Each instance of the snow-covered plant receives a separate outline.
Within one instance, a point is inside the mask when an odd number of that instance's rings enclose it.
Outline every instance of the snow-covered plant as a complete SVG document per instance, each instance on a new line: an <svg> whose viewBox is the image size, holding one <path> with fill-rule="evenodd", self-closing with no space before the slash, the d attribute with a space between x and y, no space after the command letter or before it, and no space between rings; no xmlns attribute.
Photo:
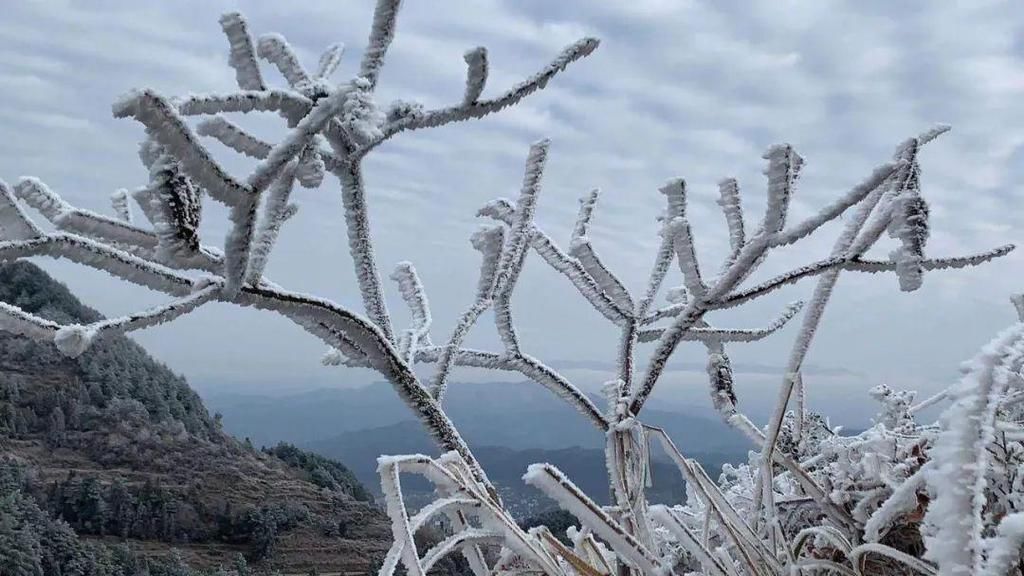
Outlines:
<svg viewBox="0 0 1024 576"><path fill-rule="evenodd" d="M941 431L936 437L932 454L934 465L925 477L935 496L924 518L928 548L926 557L938 563L942 576L962 574L1003 575L1011 569L1018 570L1024 560L1021 547L1024 542L1024 510L1020 509L1022 493L1018 477L1024 467L1019 444L1024 437L1020 422L1007 417L1006 407L1019 401L1024 381L1021 370L1024 365L1024 323L1019 322L996 337L966 366L967 372L960 384L948 392L952 405L943 413ZM1010 448L1008 442L1018 445Z"/></svg>
<svg viewBox="0 0 1024 576"><path fill-rule="evenodd" d="M1017 448L1005 450L999 479L984 472L991 458L971 449L1021 437L1020 426L1003 418L1016 409L1003 400L1019 380L1017 331L1003 338L963 386L946 394L954 403L942 432L913 422L912 396L880 387L873 392L884 406L874 428L856 437L841 437L819 416L807 413L801 367L840 274L896 272L901 290L915 290L929 271L977 265L1010 252L1012 245L965 257L928 258L928 210L920 186L919 152L948 128L938 127L899 145L894 156L808 219L793 222L788 214L805 161L790 145L775 145L766 152L766 209L752 225L742 205L739 182L725 178L718 189L731 250L716 267L699 260L688 215L686 181L673 178L660 189L666 203L657 232L661 237L644 290L634 294L602 259L588 234L600 194L584 195L572 236L563 248L533 219L549 149L547 140L530 147L518 197L487 202L477 214L490 222L470 239L482 260L476 294L444 340L434 341L429 300L412 262L400 262L390 276L413 319L407 329L392 323L375 255L361 161L382 143L403 133L486 116L520 102L599 45L593 37L574 42L538 73L492 97L485 97L490 61L484 47L466 51L467 76L462 101L434 110L406 100L381 107L375 89L396 28L400 1L378 0L366 51L353 78L330 81L344 54L340 43L328 47L311 74L283 37L272 33L253 39L242 16L234 12L221 18L239 91L170 97L151 90L133 90L113 105L114 116L137 120L146 132L138 154L150 174L147 184L111 196L116 219L73 207L37 178L22 178L12 188L0 180L0 262L34 256L65 258L174 297L166 305L87 325L59 325L7 304L0 305L0 328L51 342L73 357L99 338L169 322L214 300L267 310L288 318L329 346L324 364L366 367L381 373L435 439L444 456L381 457L379 470L395 541L380 573L422 574L446 554L463 553L475 574L715 574L863 573L880 563L911 571L955 573L962 565L1001 574L1019 544ZM536 464L523 477L580 520L568 547L545 529L520 530L443 407L452 371L461 366L518 372L573 406L605 437L612 506L599 506L553 465ZM602 410L564 376L532 355L517 334L511 301L527 256L538 257L564 277L620 333L615 379L606 386L608 405ZM339 181L350 253L364 310L356 311L326 299L287 290L264 274L280 232L296 212L293 188L321 186L328 173ZM698 341L706 348L710 395L723 419L749 437L756 450L747 464L727 468L719 482L681 453L663 431L643 425L643 408L681 341ZM740 411L726 346L768 337L803 311L774 414L762 430ZM793 303L763 329L716 328L710 317L812 276L818 281L809 304ZM828 255L753 286L746 282L774 250L799 242L841 216L845 224ZM646 499L651 442L663 447L686 481L689 499L678 507L652 506ZM276 113L290 129L279 142L264 142L228 117L259 112ZM206 245L199 233L204 203L211 200L229 208L230 229L221 248ZM923 494L936 493L928 513L928 538L945 548L923 554L896 542L893 535L919 526ZM437 499L413 514L404 504L401 475L421 474L437 487ZM203 137L257 161L245 177L231 174L214 158ZM501 345L497 351L464 347L466 334L490 311ZM418 550L414 534L436 517L446 517L453 533L432 549ZM865 257L886 230L900 243L887 261ZM259 58L274 66L288 85L275 89L266 82ZM682 284L657 298L673 265L681 272ZM39 227L24 209L28 205L50 222L52 230ZM135 223L127 198L134 199L149 226ZM420 378L415 364L434 364L433 376ZM943 514L963 521L963 532L943 520Z"/></svg>

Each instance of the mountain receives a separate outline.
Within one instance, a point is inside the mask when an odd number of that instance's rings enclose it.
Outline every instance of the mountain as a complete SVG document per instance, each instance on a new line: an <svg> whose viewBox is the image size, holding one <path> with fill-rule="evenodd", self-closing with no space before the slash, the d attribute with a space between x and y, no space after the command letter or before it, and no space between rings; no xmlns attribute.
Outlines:
<svg viewBox="0 0 1024 576"><path fill-rule="evenodd" d="M602 502L607 490L603 446L605 437L573 409L541 387L530 382L453 384L445 398L445 409L515 513L521 517L553 504L520 481L529 463L551 462L560 468ZM437 455L436 446L387 384L382 383L349 390L327 389L276 397L226 395L209 397L208 402L223 414L224 428L239 436L250 438L255 444L271 444L281 441L293 442L311 451L345 462L362 483L379 495L376 459L379 455L422 454ZM644 423L664 428L687 456L696 458L714 476L723 463L744 462L752 446L748 440L719 420L678 412L649 408L644 411ZM677 470L657 451L653 452L655 482L648 494L658 502L678 502L684 487ZM431 490L425 481L409 479L403 486L424 496Z"/></svg>
<svg viewBox="0 0 1024 576"><path fill-rule="evenodd" d="M584 369L614 373L617 368L615 364L605 361L561 359L548 362L551 367L561 370L573 370ZM821 366L810 364L801 365L801 372L807 375L818 376L854 376L863 377L862 373L845 368ZM785 367L767 365L755 363L738 362L731 365L736 373L753 374L784 375ZM702 363L669 360L666 370L683 370L697 372L706 372L706 364Z"/></svg>
<svg viewBox="0 0 1024 576"><path fill-rule="evenodd" d="M500 446L473 445L473 451L490 478L497 486L513 514L522 519L552 507L554 503L520 480L530 463L541 462L554 464L597 501L607 505L608 480L603 449L579 447L516 449ZM310 451L347 462L358 480L380 492L375 459L382 454L416 454L439 455L436 446L423 432L420 422L408 420L388 426L349 432L331 439L306 444ZM683 499L685 486L674 465L652 453L652 486L647 490L651 501L662 503L677 503ZM697 459L712 475L726 463L745 459L745 453L693 453L688 455ZM403 488L407 494L415 493L424 498L431 489L427 482L414 477L403 479Z"/></svg>
<svg viewBox="0 0 1024 576"><path fill-rule="evenodd" d="M102 574L141 573L182 574L172 568L186 564L196 568L233 565L241 553L251 560L286 572L320 570L364 571L391 543L387 520L373 504L371 495L344 465L284 444L261 451L226 434L185 380L154 360L130 339L120 336L105 338L77 359L66 358L50 344L2 333L0 345L0 574ZM0 300L59 322L92 322L101 316L80 303L65 287L28 262L18 262L0 267Z"/></svg>
<svg viewBox="0 0 1024 576"><path fill-rule="evenodd" d="M249 437L256 445L271 445L282 440L302 445L338 443L352 438L351 433L403 424L413 416L387 383L377 383L355 389L325 389L283 396L207 395L206 402L222 415L225 429L240 437ZM519 450L579 447L603 449L604 436L569 406L545 389L531 382L502 382L498 383L452 383L445 398L445 410L471 446L500 446ZM751 446L746 438L716 418L668 410L645 408L643 418L646 424L664 427L687 453L743 455ZM397 433L390 436L398 441L429 444L422 429L414 434L410 429L408 439ZM385 453L404 453L406 444L382 444ZM593 398L597 406L604 406L604 400Z"/></svg>

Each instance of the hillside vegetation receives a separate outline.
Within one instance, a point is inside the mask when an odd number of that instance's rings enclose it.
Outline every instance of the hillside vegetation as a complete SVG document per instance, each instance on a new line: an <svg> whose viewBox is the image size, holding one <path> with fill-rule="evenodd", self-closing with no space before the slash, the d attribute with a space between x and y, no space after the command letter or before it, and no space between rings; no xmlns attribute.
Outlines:
<svg viewBox="0 0 1024 576"><path fill-rule="evenodd" d="M0 571L4 575L135 574L144 564L153 575L168 567L216 568L233 566L241 554L251 565L289 570L328 569L365 570L385 549L391 533L368 492L343 465L284 444L261 451L222 432L219 417L212 417L186 381L152 358L139 346L124 336L108 337L77 358L62 356L52 344L0 333L0 481L1 485L0 557L7 563ZM101 316L76 300L67 289L31 263L19 262L0 267L0 300L60 322L92 322Z"/></svg>

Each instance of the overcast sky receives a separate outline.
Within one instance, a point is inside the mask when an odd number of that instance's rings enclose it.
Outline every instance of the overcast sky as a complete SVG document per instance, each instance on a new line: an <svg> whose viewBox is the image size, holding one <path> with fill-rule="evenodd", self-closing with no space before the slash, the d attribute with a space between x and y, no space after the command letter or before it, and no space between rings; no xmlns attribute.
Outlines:
<svg viewBox="0 0 1024 576"><path fill-rule="evenodd" d="M924 192L932 208L930 256L952 256L1024 240L1021 177L1024 173L1024 13L1017 2L697 2L670 0L592 1L406 1L381 82L379 101L417 100L431 107L457 102L463 92L463 52L478 45L488 46L492 71L485 95L496 93L545 65L564 45L586 34L602 38L601 47L517 108L474 122L398 136L366 160L366 176L378 257L385 276L400 259L415 262L433 303L435 341L443 339L475 289L477 258L467 239L479 224L473 214L486 200L516 194L528 145L543 136L553 140L537 219L558 241L567 243L579 197L595 186L604 190L591 237L607 262L632 288L643 286L658 238L655 218L663 203L657 188L668 178L688 179L692 219L705 268L716 268L728 240L714 201L719 178L738 177L751 222L758 218L765 186L761 155L771 143L789 142L807 159L792 212L804 217L861 180L904 139L943 121L954 128L921 156ZM76 205L109 213L109 193L146 184L146 174L135 155L141 126L111 117L110 104L125 90L149 87L167 95L230 91L235 83L217 16L233 9L246 13L252 33L282 32L311 69L325 46L341 40L348 48L336 82L352 77L368 34L371 0L280 2L67 2L6 2L0 32L0 176L10 182L23 175L38 176ZM807 362L857 372L854 387L880 383L935 391L955 380L957 365L1014 318L1007 297L1021 288L1021 255L1017 254L978 269L929 274L916 294L900 293L894 276L843 276ZM216 304L175 323L136 335L152 352L205 390L250 383L291 387L368 382L373 375L320 367L323 345L288 322L263 313ZM358 307L336 179L328 178L320 189L296 192L301 211L286 227L267 271L278 284ZM615 356L615 332L532 254L514 302L526 348L542 358L607 361ZM164 297L110 279L87 268L48 265L89 304L112 315L160 302ZM787 302L807 297L814 283L806 282L735 313L712 317L721 326L756 326L770 321ZM755 280L825 256L839 228L832 226L770 259ZM736 362L781 366L795 334L795 324L764 342L732 349ZM207 243L220 245L226 228L223 211L210 204L202 222ZM242 120L267 139L281 136L277 120L269 117ZM702 362L699 348L681 348L679 361ZM218 149L218 157L241 174L247 165ZM396 292L389 284L392 311L404 322ZM482 329L474 342L487 347L494 339ZM283 85L276 71L264 66L266 78ZM818 386L825 398L837 383Z"/></svg>

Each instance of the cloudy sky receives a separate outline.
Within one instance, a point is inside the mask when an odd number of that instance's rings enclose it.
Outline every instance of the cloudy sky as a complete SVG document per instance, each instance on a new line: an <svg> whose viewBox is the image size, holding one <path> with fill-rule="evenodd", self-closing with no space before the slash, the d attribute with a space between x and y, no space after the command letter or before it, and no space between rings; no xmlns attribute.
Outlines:
<svg viewBox="0 0 1024 576"><path fill-rule="evenodd" d="M553 140L537 221L556 238L567 243L579 196L598 186L603 193L592 236L603 257L631 287L643 286L657 241L655 217L662 205L656 188L671 177L687 178L700 256L714 268L728 243L715 201L717 180L737 176L752 222L763 205L763 151L772 143L789 142L807 159L793 211L804 217L866 176L900 141L941 121L955 128L922 154L924 190L932 208L931 256L957 255L1024 240L1021 177L1024 173L1024 13L1015 2L706 2L658 0L606 1L406 1L378 94L380 101L417 100L430 108L458 101L463 91L463 51L479 45L488 46L492 71L485 96L500 91L540 68L565 45L586 34L602 38L600 49L518 107L485 120L399 136L368 158L366 172L378 257L385 274L401 259L416 263L433 304L436 341L446 334L474 291L477 258L469 243L476 209L492 198L516 194L528 145L542 136ZM371 0L280 2L52 1L6 3L0 31L0 177L38 176L75 205L109 213L109 193L146 184L146 174L136 157L140 125L110 117L113 99L131 88L151 87L166 95L230 91L235 83L217 18L222 11L244 11L253 33L281 32L311 69L326 46L341 40L348 48L336 82L353 76L373 12ZM832 389L882 382L934 392L954 380L958 364L1014 318L1006 298L1020 289L1022 256L1015 254L979 269L930 274L917 294L899 293L895 277L843 277L807 362L857 373L852 385L822 378L819 396L833 397ZM240 385L296 387L367 382L373 375L320 367L322 345L283 319L217 304L176 323L136 335L155 354L206 390ZM358 307L336 181L329 178L319 190L299 190L300 214L286 226L267 272L275 281L294 290L314 293ZM553 272L532 256L515 298L520 331L529 350L542 358L605 361L614 357L615 333ZM46 264L88 303L111 315L160 302L162 297L76 266ZM722 326L756 326L772 319L785 303L808 296L813 284L806 282L740 311L713 317ZM755 280L825 256L839 227L832 226L769 260ZM781 366L796 331L793 325L768 340L731 351L739 363ZM202 224L208 243L221 244L225 230L224 213L211 204ZM274 117L243 119L252 130L272 140L282 133ZM242 174L247 165L220 150L217 157ZM680 361L701 362L698 348L682 348ZM397 319L404 320L395 291L388 287ZM474 342L485 347L494 339L483 329ZM271 67L264 76L283 85Z"/></svg>

